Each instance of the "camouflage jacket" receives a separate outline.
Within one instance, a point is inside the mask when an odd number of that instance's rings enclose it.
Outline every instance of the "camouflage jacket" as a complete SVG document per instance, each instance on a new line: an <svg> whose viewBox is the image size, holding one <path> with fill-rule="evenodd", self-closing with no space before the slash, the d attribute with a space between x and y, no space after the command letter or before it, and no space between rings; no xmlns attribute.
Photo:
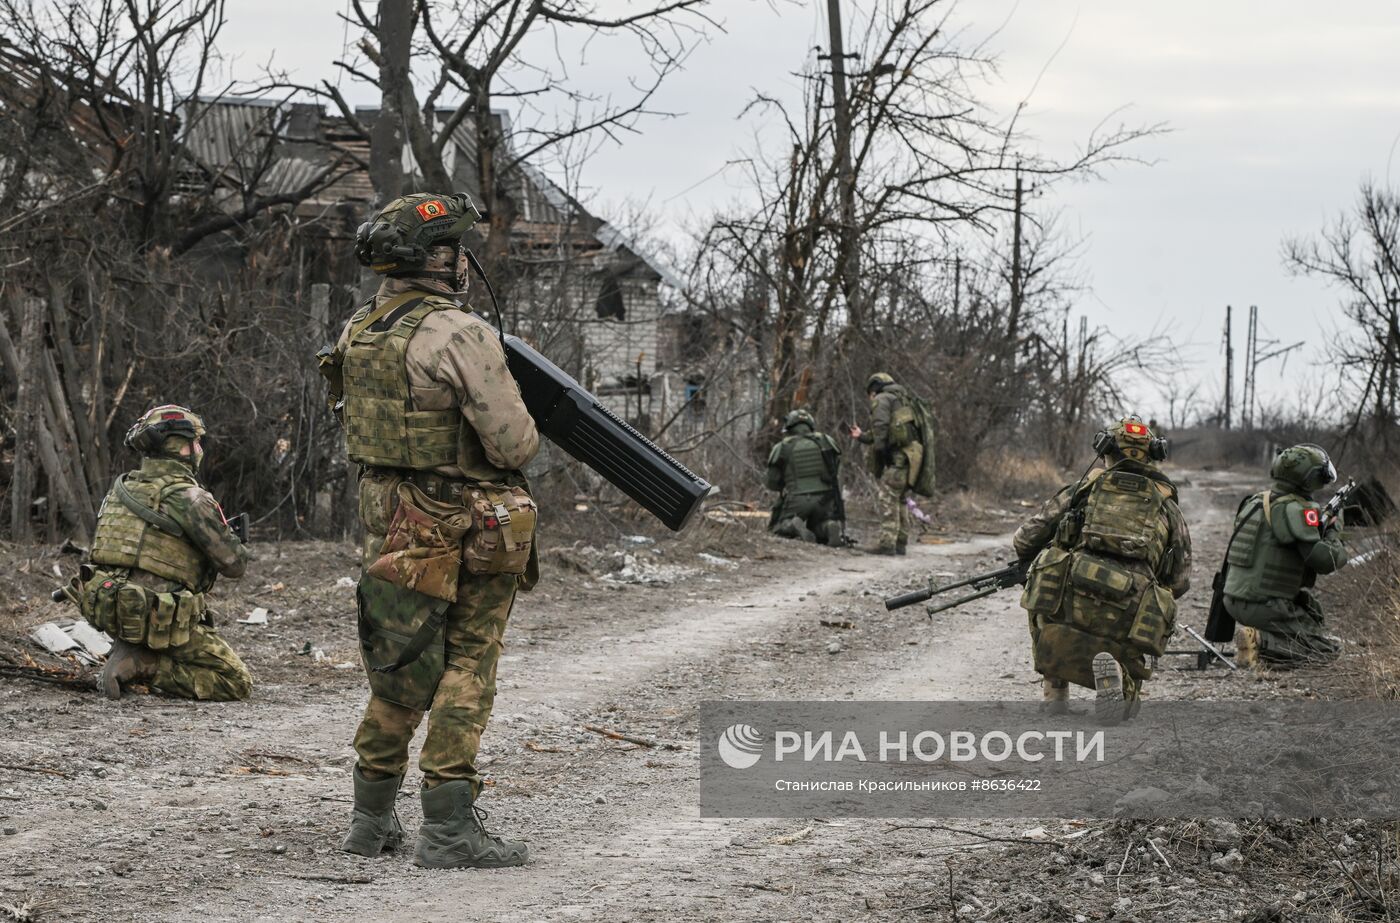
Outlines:
<svg viewBox="0 0 1400 923"><path fill-rule="evenodd" d="M1068 484L1043 503L1040 509L1017 529L1013 537L1013 546L1018 559L1027 562L1031 561L1054 540L1059 523L1071 508L1080 483ZM1192 545L1188 527L1177 503L1169 498L1163 508L1168 524L1169 541L1166 557L1158 569L1158 578L1161 584L1171 590L1173 596L1179 598L1189 590L1192 561ZM1115 463L1147 475L1160 483L1170 486L1170 481L1154 467L1126 460ZM1084 481L1085 487L1103 474L1109 468L1095 468Z"/></svg>
<svg viewBox="0 0 1400 923"><path fill-rule="evenodd" d="M465 471L455 466L443 466L435 470L447 477L493 480L524 467L539 451L539 434L508 368L500 342L489 325L468 311L439 310L425 318L409 342L405 360L414 410L442 410L457 407L480 439L490 469ZM450 287L440 281L423 278L384 278L376 297L376 306L407 291L415 290L457 297ZM338 348L343 352L348 345L350 323L341 332Z"/></svg>

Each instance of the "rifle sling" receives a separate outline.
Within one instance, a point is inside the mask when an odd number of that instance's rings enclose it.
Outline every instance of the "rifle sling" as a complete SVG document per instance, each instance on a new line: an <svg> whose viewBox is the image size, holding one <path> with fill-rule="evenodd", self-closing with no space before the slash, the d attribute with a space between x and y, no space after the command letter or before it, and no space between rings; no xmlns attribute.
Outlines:
<svg viewBox="0 0 1400 923"><path fill-rule="evenodd" d="M114 491L118 499L127 509L152 526L176 538L184 538L184 531L176 520L144 504L132 495L124 484L124 476L118 476L114 484Z"/></svg>

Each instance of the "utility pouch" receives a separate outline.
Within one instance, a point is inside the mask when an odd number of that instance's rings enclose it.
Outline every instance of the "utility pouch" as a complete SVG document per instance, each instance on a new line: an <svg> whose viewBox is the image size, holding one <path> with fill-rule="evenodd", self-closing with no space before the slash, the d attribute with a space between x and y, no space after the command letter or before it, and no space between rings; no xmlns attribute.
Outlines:
<svg viewBox="0 0 1400 923"><path fill-rule="evenodd" d="M1176 603L1169 589L1154 583L1148 587L1144 594L1128 633L1127 641L1143 653L1159 656L1164 654L1167 640L1174 628Z"/></svg>
<svg viewBox="0 0 1400 923"><path fill-rule="evenodd" d="M126 584L123 578L107 573L98 573L84 581L79 590L80 608L85 619L96 628L115 638L139 644L144 638L144 623L140 624L141 633L135 640L124 634L119 614L118 599L120 589Z"/></svg>
<svg viewBox="0 0 1400 923"><path fill-rule="evenodd" d="M374 697L417 711L429 709L445 669L444 625L447 602L402 587L365 573L360 580L357 591L359 636L362 658Z"/></svg>
<svg viewBox="0 0 1400 923"><path fill-rule="evenodd" d="M116 615L118 631L116 637L131 644L147 644L149 640L147 636L149 624L151 620L151 607L148 597L148 591L143 587L125 582L116 589Z"/></svg>
<svg viewBox="0 0 1400 923"><path fill-rule="evenodd" d="M399 587L455 603L462 559L462 542L474 520L472 513L462 507L437 501L429 497L413 483L405 481L396 485L397 504L379 558L368 567L367 573Z"/></svg>
<svg viewBox="0 0 1400 923"><path fill-rule="evenodd" d="M917 440L916 417L913 409L908 402L902 402L892 411L888 434L888 442L890 446L897 448L904 448Z"/></svg>
<svg viewBox="0 0 1400 923"><path fill-rule="evenodd" d="M1140 595L1138 575L1103 558L1082 553L1076 555L1070 571L1070 583L1073 588L1069 621L1078 628L1097 635L1118 640L1126 640L1135 614Z"/></svg>
<svg viewBox="0 0 1400 923"><path fill-rule="evenodd" d="M327 399L327 406L333 413L337 412L344 393L343 353L328 344L321 348L316 355L318 370L327 383L328 388Z"/></svg>
<svg viewBox="0 0 1400 923"><path fill-rule="evenodd" d="M537 508L528 491L521 487L498 487L483 485L470 491L471 529L464 551L464 557L469 573L480 575L525 575L531 558L537 519Z"/></svg>
<svg viewBox="0 0 1400 923"><path fill-rule="evenodd" d="M1051 618L1058 614L1062 605L1065 588L1068 583L1073 554L1057 546L1051 546L1039 555L1030 567L1021 600L1021 606L1031 613Z"/></svg>

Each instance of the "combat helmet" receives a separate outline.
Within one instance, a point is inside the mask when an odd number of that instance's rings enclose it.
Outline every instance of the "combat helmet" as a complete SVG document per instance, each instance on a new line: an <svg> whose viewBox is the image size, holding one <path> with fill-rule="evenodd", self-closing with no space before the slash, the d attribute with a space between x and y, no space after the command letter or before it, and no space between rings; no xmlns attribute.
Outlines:
<svg viewBox="0 0 1400 923"><path fill-rule="evenodd" d="M458 243L465 232L483 216L465 193L447 195L420 193L398 197L390 202L357 230L354 255L359 263L382 275L398 275L424 271L431 247Z"/></svg>
<svg viewBox="0 0 1400 923"><path fill-rule="evenodd" d="M1150 427L1134 413L1121 419L1110 427L1096 434L1093 447L1101 456L1114 448L1125 457L1139 462L1160 461L1166 457L1166 445L1164 440L1155 436Z"/></svg>
<svg viewBox="0 0 1400 923"><path fill-rule="evenodd" d="M1270 475L1274 480L1291 485L1305 492L1315 491L1336 480L1337 472L1327 452L1316 444L1300 444L1282 450L1276 455L1271 467Z"/></svg>
<svg viewBox="0 0 1400 923"><path fill-rule="evenodd" d="M875 372L867 379L866 386L867 393L872 392L879 393L889 386L895 384L894 378L886 372Z"/></svg>
<svg viewBox="0 0 1400 923"><path fill-rule="evenodd" d="M799 425L805 424L810 428L815 430L815 418L808 410L799 408L791 411L786 417L783 426L783 432L789 432Z"/></svg>
<svg viewBox="0 0 1400 923"><path fill-rule="evenodd" d="M123 443L145 456L154 456L162 454L166 440L171 437L179 437L193 441L207 433L202 417L185 407L173 404L165 404L151 408L136 421L126 433Z"/></svg>

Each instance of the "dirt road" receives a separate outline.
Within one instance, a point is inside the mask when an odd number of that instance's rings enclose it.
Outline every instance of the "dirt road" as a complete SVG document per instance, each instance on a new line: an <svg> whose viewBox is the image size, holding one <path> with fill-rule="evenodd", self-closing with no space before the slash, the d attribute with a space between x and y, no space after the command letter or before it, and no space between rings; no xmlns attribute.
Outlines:
<svg viewBox="0 0 1400 923"><path fill-rule="evenodd" d="M918 608L886 614L878 597L925 579L998 564L1007 555L1005 534L913 547L908 558L880 558L760 538L750 561L725 561L722 533L706 554L637 544L618 571L600 576L552 570L554 577L518 605L501 668L496 710L484 747L492 826L530 841L532 864L520 870L426 873L411 867L407 854L370 861L337 852L349 808L350 739L366 696L350 638L352 590L335 582L354 573L350 555L336 546L287 546L262 561L250 595L234 602L273 609L271 625L226 627L261 681L251 702L205 706L140 695L110 705L93 695L15 682L0 690L0 908L31 902L35 920L766 920L906 919L946 884L945 856L996 858L997 845L944 831L893 830L887 820L712 821L697 815L696 702L719 698L1028 699L1039 695L1028 657L1023 615L1012 592L927 620ZM1182 616L1199 627L1204 591L1240 481L1189 471L1183 497L1198 545L1197 582ZM968 918L1033 919L1038 886L1009 870L1001 892L970 898ZM1168 671L1151 692L1170 697L1246 694L1252 680L1217 672ZM586 723L681 745L681 750L639 747L581 729ZM399 810L410 832L420 819L412 769ZM1124 892L1114 893L1084 894L1084 907L1108 906ZM986 916L982 910L1023 906L1029 916ZM968 824L982 830L1017 831L1017 826Z"/></svg>

